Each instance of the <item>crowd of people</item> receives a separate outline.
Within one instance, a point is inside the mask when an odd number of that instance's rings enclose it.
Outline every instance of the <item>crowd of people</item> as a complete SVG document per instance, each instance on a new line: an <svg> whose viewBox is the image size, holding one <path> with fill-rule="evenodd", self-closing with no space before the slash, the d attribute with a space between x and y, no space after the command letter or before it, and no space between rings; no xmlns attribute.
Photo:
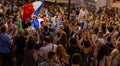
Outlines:
<svg viewBox="0 0 120 66"><path fill-rule="evenodd" d="M68 15L68 10L66 6L57 4L45 3L43 5L38 16L30 17L26 22L22 22L22 15L23 13L22 8L25 4L33 2L32 0L25 1L23 0L13 0L15 1L7 0L0 0L0 66L120 66L120 18L117 12L117 8L113 8L101 7L97 10L88 10L86 6L86 5L81 6L79 7L75 7L71 8L70 19L70 20L67 19ZM39 20L40 22L39 26L36 26L36 20Z"/></svg>

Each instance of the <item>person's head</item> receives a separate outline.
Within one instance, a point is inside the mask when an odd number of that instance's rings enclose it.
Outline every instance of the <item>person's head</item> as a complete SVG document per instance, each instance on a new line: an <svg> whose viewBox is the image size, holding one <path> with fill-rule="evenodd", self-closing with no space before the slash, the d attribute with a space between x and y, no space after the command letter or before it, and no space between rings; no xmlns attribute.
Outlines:
<svg viewBox="0 0 120 66"><path fill-rule="evenodd" d="M40 24L42 25L40 26L44 26L44 22L42 20Z"/></svg>
<svg viewBox="0 0 120 66"><path fill-rule="evenodd" d="M45 32L49 30L48 26L44 26L44 30Z"/></svg>
<svg viewBox="0 0 120 66"><path fill-rule="evenodd" d="M102 26L102 31L105 35L106 31L106 23L103 23Z"/></svg>
<svg viewBox="0 0 120 66"><path fill-rule="evenodd" d="M13 25L12 18L11 20L7 22L8 27L11 28Z"/></svg>
<svg viewBox="0 0 120 66"><path fill-rule="evenodd" d="M86 9L86 5L84 4L82 7L83 11L84 10Z"/></svg>
<svg viewBox="0 0 120 66"><path fill-rule="evenodd" d="M22 30L24 29L20 30L20 36L24 36L24 30Z"/></svg>
<svg viewBox="0 0 120 66"><path fill-rule="evenodd" d="M47 56L48 56L49 61L50 60L52 60L56 57L55 56L56 53L52 51L49 51Z"/></svg>
<svg viewBox="0 0 120 66"><path fill-rule="evenodd" d="M89 41L88 40L84 40L82 43L84 48L90 48L91 45Z"/></svg>
<svg viewBox="0 0 120 66"><path fill-rule="evenodd" d="M113 32L114 29L113 26L109 26L108 28L109 32Z"/></svg>
<svg viewBox="0 0 120 66"><path fill-rule="evenodd" d="M62 46L64 45L59 44L56 50L56 54L59 56L65 57L67 54L64 47Z"/></svg>
<svg viewBox="0 0 120 66"><path fill-rule="evenodd" d="M49 44L51 41L51 37L49 36L45 36L44 40L45 42L45 43Z"/></svg>
<svg viewBox="0 0 120 66"><path fill-rule="evenodd" d="M102 33L104 32L100 31L98 33L98 37L101 38L102 38L104 34Z"/></svg>
<svg viewBox="0 0 120 66"><path fill-rule="evenodd" d="M1 33L7 33L8 31L8 27L5 25L1 27Z"/></svg>
<svg viewBox="0 0 120 66"><path fill-rule="evenodd" d="M31 26L32 23L30 22L31 21L27 22L27 25L28 27Z"/></svg>
<svg viewBox="0 0 120 66"><path fill-rule="evenodd" d="M95 27L94 29L94 33L97 34L99 31L98 27Z"/></svg>
<svg viewBox="0 0 120 66"><path fill-rule="evenodd" d="M61 36L61 32L57 31L57 37L60 37Z"/></svg>
<svg viewBox="0 0 120 66"><path fill-rule="evenodd" d="M29 35L29 30L25 29L24 32L25 37L26 36Z"/></svg>
<svg viewBox="0 0 120 66"><path fill-rule="evenodd" d="M70 38L69 43L71 45L77 45L77 40L74 38Z"/></svg>
<svg viewBox="0 0 120 66"><path fill-rule="evenodd" d="M109 43L111 41L111 37L108 37L107 40Z"/></svg>
<svg viewBox="0 0 120 66"><path fill-rule="evenodd" d="M74 53L71 60L72 64L77 65L79 65L81 63L82 57L79 53L75 53L75 55Z"/></svg>
<svg viewBox="0 0 120 66"><path fill-rule="evenodd" d="M60 31L64 30L64 26L62 25L59 26Z"/></svg>

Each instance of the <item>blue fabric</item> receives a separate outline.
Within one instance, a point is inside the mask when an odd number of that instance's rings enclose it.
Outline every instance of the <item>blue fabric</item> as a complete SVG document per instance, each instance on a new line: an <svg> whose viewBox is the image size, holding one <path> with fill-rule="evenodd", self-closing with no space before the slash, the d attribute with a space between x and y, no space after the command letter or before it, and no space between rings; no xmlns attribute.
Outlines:
<svg viewBox="0 0 120 66"><path fill-rule="evenodd" d="M0 53L7 54L7 53L11 53L11 51L9 47L10 41L11 43L11 38L5 33L1 33L0 36Z"/></svg>
<svg viewBox="0 0 120 66"><path fill-rule="evenodd" d="M14 6L14 4L10 4L10 8L13 8Z"/></svg>
<svg viewBox="0 0 120 66"><path fill-rule="evenodd" d="M54 15L50 13L50 14L47 15L50 17L54 17Z"/></svg>
<svg viewBox="0 0 120 66"><path fill-rule="evenodd" d="M76 15L74 13L72 16L73 19L76 19Z"/></svg>
<svg viewBox="0 0 120 66"><path fill-rule="evenodd" d="M34 28L39 28L39 22L37 18L34 22Z"/></svg>
<svg viewBox="0 0 120 66"><path fill-rule="evenodd" d="M34 14L36 17L39 13L41 8L44 1L45 0L41 0L42 3L39 7L34 13Z"/></svg>
<svg viewBox="0 0 120 66"><path fill-rule="evenodd" d="M45 7L42 7L41 9L44 14L46 11Z"/></svg>

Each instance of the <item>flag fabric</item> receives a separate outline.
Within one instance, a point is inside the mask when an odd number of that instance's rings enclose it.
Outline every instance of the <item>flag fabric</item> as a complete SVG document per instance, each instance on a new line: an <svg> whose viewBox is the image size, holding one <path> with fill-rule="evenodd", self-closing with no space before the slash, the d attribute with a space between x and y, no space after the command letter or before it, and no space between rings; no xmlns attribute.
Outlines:
<svg viewBox="0 0 120 66"><path fill-rule="evenodd" d="M41 17L40 19L36 19L33 24L34 24L34 28L40 28L41 26L41 22L44 21Z"/></svg>
<svg viewBox="0 0 120 66"><path fill-rule="evenodd" d="M28 4L23 7L23 13L22 22L24 22L29 18L32 16L37 16L38 15L42 5L44 1L43 0L41 1L36 1L32 3Z"/></svg>

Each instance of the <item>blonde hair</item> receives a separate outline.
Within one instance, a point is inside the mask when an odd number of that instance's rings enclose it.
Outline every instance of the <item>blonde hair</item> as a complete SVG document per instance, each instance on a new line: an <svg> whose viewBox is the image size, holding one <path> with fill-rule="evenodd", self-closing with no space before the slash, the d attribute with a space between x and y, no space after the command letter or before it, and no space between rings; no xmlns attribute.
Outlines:
<svg viewBox="0 0 120 66"><path fill-rule="evenodd" d="M59 56L66 57L64 56L68 56L67 52L66 52L64 47L62 46L64 45L59 44L56 50L56 54Z"/></svg>

